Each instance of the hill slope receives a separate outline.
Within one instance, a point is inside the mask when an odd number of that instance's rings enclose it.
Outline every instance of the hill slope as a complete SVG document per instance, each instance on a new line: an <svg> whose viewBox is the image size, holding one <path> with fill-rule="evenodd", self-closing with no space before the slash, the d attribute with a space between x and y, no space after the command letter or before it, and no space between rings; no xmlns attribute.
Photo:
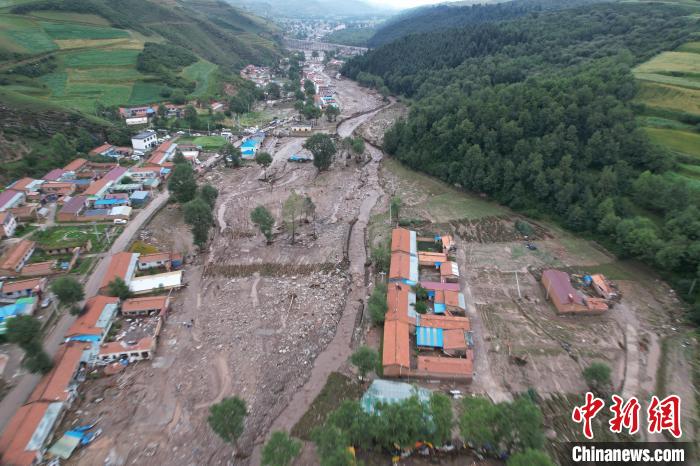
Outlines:
<svg viewBox="0 0 700 466"><path fill-rule="evenodd" d="M599 2L605 0L524 0L510 1L488 0L475 5L466 5L444 4L415 8L399 14L382 25L374 35L367 43L371 47L378 47L408 35L480 24L488 22L507 20L522 16L530 12L569 8L573 6Z"/></svg>
<svg viewBox="0 0 700 466"><path fill-rule="evenodd" d="M233 5L251 11L260 16L280 18L330 18L365 17L389 13L389 11L375 6L362 0L344 0L340 1L332 0L227 0Z"/></svg>

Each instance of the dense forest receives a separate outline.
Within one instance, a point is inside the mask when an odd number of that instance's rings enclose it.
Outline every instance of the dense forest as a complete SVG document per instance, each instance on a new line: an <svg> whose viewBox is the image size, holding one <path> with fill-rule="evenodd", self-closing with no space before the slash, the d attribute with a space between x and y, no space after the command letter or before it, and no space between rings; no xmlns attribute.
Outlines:
<svg viewBox="0 0 700 466"><path fill-rule="evenodd" d="M410 115L386 132L385 149L409 166L476 192L486 193L505 204L533 216L553 218L575 231L594 236L620 255L641 259L667 275L682 296L695 302L691 318L700 324L699 286L689 293L700 273L700 212L697 192L663 174L675 163L672 156L651 145L637 124L631 102L638 89L629 68L662 50L670 50L681 44L698 25L681 7L646 4L602 4L565 11L533 14L514 20L403 38L347 63L344 74L413 98Z"/></svg>
<svg viewBox="0 0 700 466"><path fill-rule="evenodd" d="M489 22L513 19L529 13L555 9L561 9L604 1L605 0L520 0L493 4L478 4L467 6L444 4L415 8L400 14L386 22L367 42L370 47L376 47L387 44L408 35L468 26Z"/></svg>

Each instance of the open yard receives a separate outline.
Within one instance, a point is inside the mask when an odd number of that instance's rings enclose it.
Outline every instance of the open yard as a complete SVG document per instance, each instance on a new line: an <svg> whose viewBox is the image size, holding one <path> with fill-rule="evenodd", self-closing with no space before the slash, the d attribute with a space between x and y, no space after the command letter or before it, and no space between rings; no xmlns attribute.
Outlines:
<svg viewBox="0 0 700 466"><path fill-rule="evenodd" d="M197 137L183 137L177 140L178 144L193 144L197 146L201 146L205 151L215 151L222 147L227 142L225 137L219 136L199 136Z"/></svg>
<svg viewBox="0 0 700 466"><path fill-rule="evenodd" d="M31 239L37 242L39 247L52 248L56 248L66 246L79 246L84 244L88 239L92 244L92 249L90 252L95 253L104 251L119 234L124 227L105 224L98 224L94 225L84 225L56 226L37 231L32 235Z"/></svg>

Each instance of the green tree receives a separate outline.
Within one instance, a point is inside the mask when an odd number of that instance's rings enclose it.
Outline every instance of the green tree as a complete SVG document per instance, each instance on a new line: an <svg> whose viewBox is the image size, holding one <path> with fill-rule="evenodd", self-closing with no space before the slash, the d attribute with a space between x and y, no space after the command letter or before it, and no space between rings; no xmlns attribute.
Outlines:
<svg viewBox="0 0 700 466"><path fill-rule="evenodd" d="M251 221L257 225L263 235L264 235L268 244L272 241L272 228L274 224L274 219L271 213L264 206L260 205L255 208L251 211Z"/></svg>
<svg viewBox="0 0 700 466"><path fill-rule="evenodd" d="M594 362L583 370L583 376L590 389L599 394L607 394L611 387L611 368L606 364L599 362Z"/></svg>
<svg viewBox="0 0 700 466"><path fill-rule="evenodd" d="M64 134L60 133L56 133L51 138L48 145L49 152L56 161L60 164L66 164L76 156L76 147L70 143Z"/></svg>
<svg viewBox="0 0 700 466"><path fill-rule="evenodd" d="M494 421L498 415L498 410L495 405L485 398L475 397L465 397L462 403L462 412L459 418L459 422L460 432L463 439L478 448L486 444L496 445L499 440L494 428Z"/></svg>
<svg viewBox="0 0 700 466"><path fill-rule="evenodd" d="M199 117L196 109L193 105L189 105L185 108L184 115L184 119L190 126L194 127L198 126Z"/></svg>
<svg viewBox="0 0 700 466"><path fill-rule="evenodd" d="M555 463L551 460L547 454L540 450L526 449L525 451L516 453L507 460L507 466L555 466Z"/></svg>
<svg viewBox="0 0 700 466"><path fill-rule="evenodd" d="M48 354L42 349L32 354L29 354L23 362L23 365L32 373L37 373L46 374L51 370L53 366L53 362Z"/></svg>
<svg viewBox="0 0 700 466"><path fill-rule="evenodd" d="M383 273L388 273L390 264L391 253L390 248L388 244L381 244L372 248L370 253L370 257L373 264L376 272Z"/></svg>
<svg viewBox="0 0 700 466"><path fill-rule="evenodd" d="M209 235L210 227L204 224L197 224L192 227L193 239L193 243L201 249L203 249L209 239Z"/></svg>
<svg viewBox="0 0 700 466"><path fill-rule="evenodd" d="M84 128L80 127L77 134L77 140L76 149L80 152L85 154L95 147L95 140L91 134Z"/></svg>
<svg viewBox="0 0 700 466"><path fill-rule="evenodd" d="M364 140L360 137L358 137L351 140L351 148L353 152L357 155L360 155L364 153L365 149L365 144Z"/></svg>
<svg viewBox="0 0 700 466"><path fill-rule="evenodd" d="M531 398L524 396L519 396L511 403L501 403L497 405L499 413L496 419L496 427L499 433L498 435L505 446L506 450L509 452L521 451L528 448L538 449L543 447L544 443L543 424L543 417L539 407L535 404Z"/></svg>
<svg viewBox="0 0 700 466"><path fill-rule="evenodd" d="M318 427L313 430L311 436L315 444L320 461L321 466L354 466L354 459L351 453L346 448L351 445L346 434L340 429L334 426L328 425L322 427Z"/></svg>
<svg viewBox="0 0 700 466"><path fill-rule="evenodd" d="M195 196L197 188L196 182L192 168L189 164L176 164L174 168L168 185L168 189L176 200L182 204L186 203L192 200Z"/></svg>
<svg viewBox="0 0 700 466"><path fill-rule="evenodd" d="M211 185L207 183L199 188L199 197L204 200L207 205L212 209L214 208L218 194L218 190Z"/></svg>
<svg viewBox="0 0 700 466"><path fill-rule="evenodd" d="M264 178L267 179L267 169L271 164L273 160L272 156L267 152L260 152L256 154L256 161L260 166L264 168Z"/></svg>
<svg viewBox="0 0 700 466"><path fill-rule="evenodd" d="M77 303L84 298L84 292L83 285L74 278L67 276L63 276L56 279L51 285L51 289L58 299L61 305L68 307Z"/></svg>
<svg viewBox="0 0 700 466"><path fill-rule="evenodd" d="M396 196L393 196L390 201L390 208L391 216L390 220L393 222L399 222L400 218L400 213L402 205L402 201L400 197Z"/></svg>
<svg viewBox="0 0 700 466"><path fill-rule="evenodd" d="M326 426L332 426L340 429L347 438L348 444L364 449L370 449L373 445L373 441L376 434L376 419L371 415L365 412L358 400L344 400L337 409L329 414Z"/></svg>
<svg viewBox="0 0 700 466"><path fill-rule="evenodd" d="M122 300L128 299L133 295L127 283L120 277L116 277L111 281L110 281L107 288L107 292L109 296L117 297Z"/></svg>
<svg viewBox="0 0 700 466"><path fill-rule="evenodd" d="M135 181L129 176L123 176L119 181L120 184L131 184Z"/></svg>
<svg viewBox="0 0 700 466"><path fill-rule="evenodd" d="M301 109L302 115L308 120L314 120L318 119L321 115L321 109L312 102L306 102Z"/></svg>
<svg viewBox="0 0 700 466"><path fill-rule="evenodd" d="M272 82L267 85L266 89L266 93L269 99L274 99L272 100L279 99L281 96L281 89L279 85L279 84Z"/></svg>
<svg viewBox="0 0 700 466"><path fill-rule="evenodd" d="M220 402L209 407L210 413L207 420L212 430L220 436L225 441L235 445L238 439L243 432L244 428L245 419L248 414L245 401L238 397L229 397L224 399Z"/></svg>
<svg viewBox="0 0 700 466"><path fill-rule="evenodd" d="M181 89L175 89L172 94L171 99L174 105L181 105L185 103L186 99L184 91Z"/></svg>
<svg viewBox="0 0 700 466"><path fill-rule="evenodd" d="M329 122L335 121L337 117L340 113L340 111L338 107L333 105L328 105L330 106L326 107L325 112L326 117Z"/></svg>
<svg viewBox="0 0 700 466"><path fill-rule="evenodd" d="M32 344L36 341L40 341L41 335L41 322L33 316L23 315L6 320L6 324L7 328L6 332L7 340L12 343L15 343L27 352L28 352L33 348Z"/></svg>
<svg viewBox="0 0 700 466"><path fill-rule="evenodd" d="M373 349L366 346L361 346L351 355L351 363L356 366L360 375L361 379L365 378L366 374L376 369L379 362L379 357L377 352Z"/></svg>
<svg viewBox="0 0 700 466"><path fill-rule="evenodd" d="M299 454L301 450L301 443L297 440L290 438L286 432L280 431L272 432L270 439L265 445L262 451L262 457L261 462L263 466L290 466L294 460Z"/></svg>
<svg viewBox="0 0 700 466"><path fill-rule="evenodd" d="M184 204L183 209L184 219L187 224L191 226L194 226L198 224L203 224L209 227L213 224L213 220L212 209L205 199L201 197L197 197L191 201Z"/></svg>
<svg viewBox="0 0 700 466"><path fill-rule="evenodd" d="M329 135L321 133L316 133L305 141L304 147L312 153L314 158L313 162L315 167L322 171L326 170L331 166L332 159L336 152L336 147Z"/></svg>
<svg viewBox="0 0 700 466"><path fill-rule="evenodd" d="M241 164L241 149L227 142L221 149L222 154L224 159L225 166L230 167L239 167Z"/></svg>
<svg viewBox="0 0 700 466"><path fill-rule="evenodd" d="M421 314L426 314L428 310L428 308L427 304L423 301L417 301L414 306L416 313Z"/></svg>
<svg viewBox="0 0 700 466"><path fill-rule="evenodd" d="M434 429L431 436L433 443L439 446L448 443L451 439L451 434L454 421L451 402L449 398L445 394L438 392L433 392L430 399L430 409L434 426Z"/></svg>
<svg viewBox="0 0 700 466"><path fill-rule="evenodd" d="M283 218L287 227L287 228L291 235L291 241L294 245L296 237L296 229L300 219L304 211L304 198L294 191L292 192L285 202L282 210Z"/></svg>
<svg viewBox="0 0 700 466"><path fill-rule="evenodd" d="M307 79L308 80L305 80L303 85L304 91L305 92L307 96L313 96L316 92L315 88L315 84L311 81Z"/></svg>
<svg viewBox="0 0 700 466"><path fill-rule="evenodd" d="M387 292L387 285L379 281L374 288L368 300L368 308L370 317L375 326L384 323L386 314L388 309L386 300Z"/></svg>

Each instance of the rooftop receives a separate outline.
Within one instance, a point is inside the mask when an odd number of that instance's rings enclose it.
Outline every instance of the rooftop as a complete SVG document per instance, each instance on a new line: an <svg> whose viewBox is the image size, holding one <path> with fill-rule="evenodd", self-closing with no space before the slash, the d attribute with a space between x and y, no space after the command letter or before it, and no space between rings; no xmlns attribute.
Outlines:
<svg viewBox="0 0 700 466"><path fill-rule="evenodd" d="M62 401L67 401L70 396L68 389L73 378L79 368L83 352L87 347L86 343L67 343L60 347L54 361L54 366L48 374L44 375L28 399L29 403L37 401L47 401L51 402Z"/></svg>
<svg viewBox="0 0 700 466"><path fill-rule="evenodd" d="M36 402L21 406L7 424L0 441L0 463L15 466L29 466L35 463L38 451L54 426L62 407L62 403Z"/></svg>
<svg viewBox="0 0 700 466"><path fill-rule="evenodd" d="M463 358L456 358L429 356L418 356L417 361L417 372L444 374L451 374L471 377L473 370L473 365L471 357Z"/></svg>
<svg viewBox="0 0 700 466"><path fill-rule="evenodd" d="M15 281L2 283L1 292L5 294L23 291L29 289L37 289L42 286L45 281L45 278L35 278L31 279L21 280Z"/></svg>
<svg viewBox="0 0 700 466"><path fill-rule="evenodd" d="M71 198L66 202L65 202L60 211L60 213L77 215L85 206L87 198L83 195L75 196Z"/></svg>
<svg viewBox="0 0 700 466"><path fill-rule="evenodd" d="M416 232L402 228L397 228L392 230L391 251L394 252L403 252L409 254L416 254Z"/></svg>
<svg viewBox="0 0 700 466"><path fill-rule="evenodd" d="M111 320L116 311L116 307L119 301L117 297L110 297L98 295L91 298L86 302L85 306L84 313L77 318L66 334L67 337L81 335L101 335L109 324L106 320ZM105 316L103 316L105 309L111 307L107 311Z"/></svg>
<svg viewBox="0 0 700 466"><path fill-rule="evenodd" d="M155 135L155 131L149 130L145 131L143 131L132 137L132 139L140 140L149 138L150 137L154 135Z"/></svg>
<svg viewBox="0 0 700 466"><path fill-rule="evenodd" d="M397 320L385 321L384 328L384 333L382 362L383 366L396 365L410 369L409 327L408 323Z"/></svg>
<svg viewBox="0 0 700 466"><path fill-rule="evenodd" d="M439 328L446 330L459 329L466 331L470 331L470 322L467 317L449 316L442 316L427 314L422 315L417 315L416 324L424 327Z"/></svg>
<svg viewBox="0 0 700 466"><path fill-rule="evenodd" d="M138 254L126 252L121 252L112 256L109 267L103 278L101 284L101 288L108 286L111 281L118 277L122 278L128 284L133 274L134 269L138 256Z"/></svg>
<svg viewBox="0 0 700 466"><path fill-rule="evenodd" d="M36 242L24 239L10 246L0 258L0 268L5 269L15 269L19 265L21 261L28 252L35 247L35 243Z"/></svg>
<svg viewBox="0 0 700 466"><path fill-rule="evenodd" d="M122 312L125 313L158 309L166 309L168 302L168 296L157 296L153 297L130 298L124 301L122 305Z"/></svg>
<svg viewBox="0 0 700 466"><path fill-rule="evenodd" d="M182 271L174 271L155 275L149 275L133 278L129 284L130 289L135 293L145 293L162 289L179 288L182 283Z"/></svg>
<svg viewBox="0 0 700 466"><path fill-rule="evenodd" d="M583 297L581 295L571 284L568 273L562 271L551 269L543 271L542 277L543 283L547 280L546 289L547 293L553 298L562 303L570 303L584 305Z"/></svg>
<svg viewBox="0 0 700 466"><path fill-rule="evenodd" d="M80 170L87 162L87 160L83 158L77 158L64 167L63 170L67 172L74 172Z"/></svg>

